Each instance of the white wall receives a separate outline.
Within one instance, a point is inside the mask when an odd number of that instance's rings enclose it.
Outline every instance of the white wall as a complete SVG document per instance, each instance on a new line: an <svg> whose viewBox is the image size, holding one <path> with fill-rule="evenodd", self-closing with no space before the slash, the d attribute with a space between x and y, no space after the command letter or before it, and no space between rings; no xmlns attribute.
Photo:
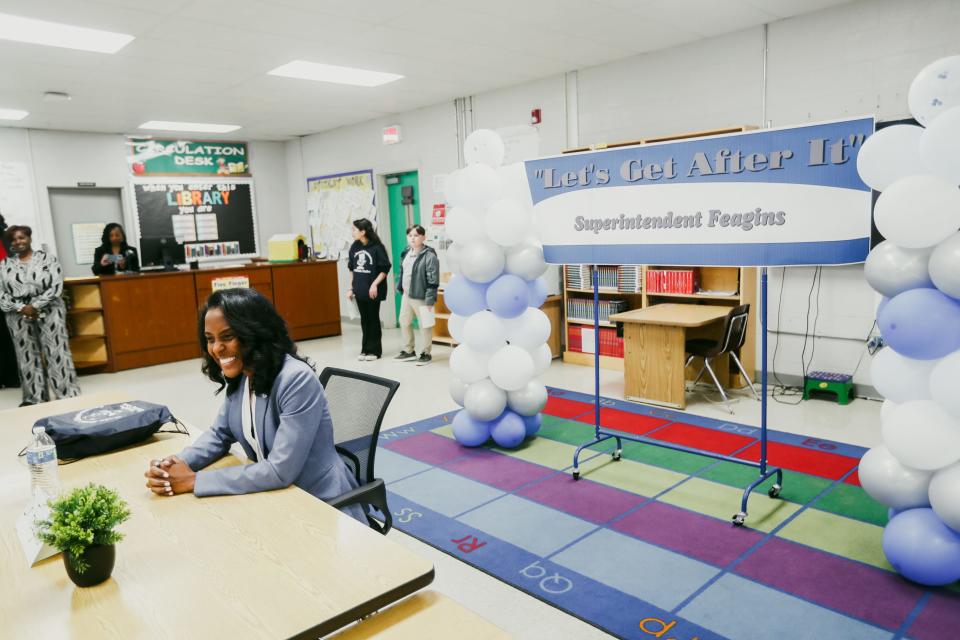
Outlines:
<svg viewBox="0 0 960 640"><path fill-rule="evenodd" d="M874 113L882 120L907 118L906 93L913 76L930 61L960 51L960 3L955 0L866 0L771 24L768 31L767 118L774 127ZM759 27L577 71L577 123L580 146L747 124L763 126L763 28ZM305 176L371 168L377 173L418 168L425 201L433 175L457 169L454 108L447 104L303 138L303 171ZM820 288L816 349L810 368L851 373L864 350L864 341L871 326L877 297L863 281L861 266L824 268ZM556 154L566 147L565 77L556 76L519 86L473 96L473 126L495 128L525 123L531 108L541 107L544 120L539 129L541 155ZM788 273L780 309L780 269L770 272L770 350L777 346L776 371L797 377L804 370L801 361L812 269L793 269ZM379 141L381 127L399 122L404 127L404 143L384 148ZM305 221L302 178L290 198L295 226ZM865 356L854 380L869 385L869 358ZM816 298L811 302L810 329L817 310ZM383 319L392 322L392 307ZM813 341L807 340L807 361ZM288 160L295 143L288 143Z"/></svg>
<svg viewBox="0 0 960 640"><path fill-rule="evenodd" d="M52 187L75 187L78 182L94 182L97 186L122 188L124 192L123 204L125 228L133 229L129 187L130 175L127 163L126 139L123 135L6 128L0 128L0 161L23 162L30 166L35 188L36 216L36 238L56 251L48 190ZM290 232L290 187L287 181L286 150L283 143L254 141L248 143L255 191L261 253L266 254L267 241L272 234Z"/></svg>

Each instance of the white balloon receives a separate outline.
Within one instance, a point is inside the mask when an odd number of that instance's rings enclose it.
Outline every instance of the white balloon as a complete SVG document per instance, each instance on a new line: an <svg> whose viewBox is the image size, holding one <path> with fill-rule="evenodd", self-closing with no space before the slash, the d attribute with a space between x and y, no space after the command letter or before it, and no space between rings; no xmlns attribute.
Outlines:
<svg viewBox="0 0 960 640"><path fill-rule="evenodd" d="M478 239L482 239L484 234L482 220L473 212L462 206L457 206L452 208L446 216L445 223L447 235L452 242L465 244Z"/></svg>
<svg viewBox="0 0 960 640"><path fill-rule="evenodd" d="M498 417L505 410L507 403L507 393L496 385L488 377L468 385L464 399L464 407L474 420L483 421L490 421Z"/></svg>
<svg viewBox="0 0 960 640"><path fill-rule="evenodd" d="M874 387L887 399L899 404L905 402L915 400L926 400L930 399L929 383L931 372L937 361L933 360L918 360L907 358L899 354L891 348L882 348L873 358L871 365L871 380Z"/></svg>
<svg viewBox="0 0 960 640"><path fill-rule="evenodd" d="M465 394L467 389L467 385L463 381L456 377L451 377L449 385L449 391L452 398L456 403L462 407L464 406Z"/></svg>
<svg viewBox="0 0 960 640"><path fill-rule="evenodd" d="M929 488L929 499L934 512L947 526L960 533L960 462L935 472Z"/></svg>
<svg viewBox="0 0 960 640"><path fill-rule="evenodd" d="M485 164L474 164L461 169L456 184L456 192L461 201L454 204L461 204L475 211L483 211L493 202L500 198L502 188L499 179L495 170Z"/></svg>
<svg viewBox="0 0 960 640"><path fill-rule="evenodd" d="M924 169L920 154L920 141L924 131L923 127L912 125L895 125L884 128L869 136L857 156L857 169L862 180L873 189L883 191L892 183L901 178L922 173L929 173Z"/></svg>
<svg viewBox="0 0 960 640"><path fill-rule="evenodd" d="M553 357L549 344L545 343L537 347L529 350L534 361L534 375L539 376L549 370Z"/></svg>
<svg viewBox="0 0 960 640"><path fill-rule="evenodd" d="M527 385L518 390L507 392L507 402L510 409L520 415L525 416L532 416L540 412L546 405L548 397L547 390L543 384L536 380L531 380Z"/></svg>
<svg viewBox="0 0 960 640"><path fill-rule="evenodd" d="M526 209L533 209L533 204L525 168L523 162L519 162L508 165L505 165L496 170L501 181L503 197L513 199Z"/></svg>
<svg viewBox="0 0 960 640"><path fill-rule="evenodd" d="M928 489L933 474L929 471L922 471L906 467L883 446L879 445L865 453L859 464L858 474L861 485L868 494L883 505L899 510L928 506Z"/></svg>
<svg viewBox="0 0 960 640"><path fill-rule="evenodd" d="M488 129L478 129L471 133L464 142L464 160L469 165L480 163L493 168L499 167L502 163L504 155L504 144L500 136L495 131Z"/></svg>
<svg viewBox="0 0 960 640"><path fill-rule="evenodd" d="M484 228L487 235L495 242L502 246L511 247L521 242L527 230L530 220L530 213L513 200L501 199L494 202L487 211L484 220Z"/></svg>
<svg viewBox="0 0 960 640"><path fill-rule="evenodd" d="M960 144L960 106L955 106L938 116L935 121L928 125L919 142L920 157L928 173L940 176L954 185L960 185L960 158L956 152Z"/></svg>
<svg viewBox="0 0 960 640"><path fill-rule="evenodd" d="M510 344L519 346L528 349L534 349L548 340L552 329L550 321L544 312L539 309L528 307L525 312L516 318L505 321L507 339Z"/></svg>
<svg viewBox="0 0 960 640"><path fill-rule="evenodd" d="M956 351L936 362L931 372L929 380L929 386L931 398L956 419L960 421L960 393L958 393L958 381L960 381L960 351Z"/></svg>
<svg viewBox="0 0 960 640"><path fill-rule="evenodd" d="M529 281L534 280L544 274L548 268L544 260L542 248L539 244L524 242L510 248L506 252L506 271Z"/></svg>
<svg viewBox="0 0 960 640"><path fill-rule="evenodd" d="M507 391L514 391L523 388L534 376L534 363L530 353L520 347L512 345L506 345L495 352L489 360L489 369L490 379L499 387Z"/></svg>
<svg viewBox="0 0 960 640"><path fill-rule="evenodd" d="M448 331L451 337L458 343L465 343L465 325L468 318L464 316L453 313L451 313L447 321Z"/></svg>
<svg viewBox="0 0 960 640"><path fill-rule="evenodd" d="M880 415L881 423L886 420L899 405L899 404L887 399L881 403L880 411Z"/></svg>
<svg viewBox="0 0 960 640"><path fill-rule="evenodd" d="M506 344L505 327L502 320L490 311L485 310L472 315L467 319L464 329L465 342L474 350L482 352L490 352L498 349Z"/></svg>
<svg viewBox="0 0 960 640"><path fill-rule="evenodd" d="M942 292L954 298L960 298L960 231L949 237L937 245L930 257L928 268L930 277L934 285Z"/></svg>
<svg viewBox="0 0 960 640"><path fill-rule="evenodd" d="M960 189L939 177L928 175L916 175L897 180L881 194L876 203L874 217L877 228L884 237L899 246L909 248L921 248L935 245L957 231L960 226Z"/></svg>
<svg viewBox="0 0 960 640"><path fill-rule="evenodd" d="M933 283L928 272L928 264L933 249L930 247L918 249L901 248L888 240L880 243L871 250L864 264L864 275L869 285L876 291L887 297L891 298L907 290L917 288L932 288Z"/></svg>
<svg viewBox="0 0 960 640"><path fill-rule="evenodd" d="M450 368L454 375L459 378L466 384L470 384L487 377L490 354L473 351L468 345L462 344L452 350L450 358Z"/></svg>
<svg viewBox="0 0 960 640"><path fill-rule="evenodd" d="M952 464L960 460L960 423L946 412L935 402L928 400L907 401L896 408L882 427L883 441L887 448L904 466L919 470L936 470Z"/></svg>
<svg viewBox="0 0 960 640"><path fill-rule="evenodd" d="M944 112L960 104L960 56L951 56L937 60L921 70L911 83L908 95L908 106L914 118L924 126L928 126Z"/></svg>
<svg viewBox="0 0 960 640"><path fill-rule="evenodd" d="M505 259L503 251L498 245L489 240L478 240L464 245L460 255L460 265L462 273L467 279L477 283L485 283L494 280L503 270Z"/></svg>
<svg viewBox="0 0 960 640"><path fill-rule="evenodd" d="M461 275L460 258L463 245L457 244L450 244L445 251L445 256L447 271L455 275Z"/></svg>

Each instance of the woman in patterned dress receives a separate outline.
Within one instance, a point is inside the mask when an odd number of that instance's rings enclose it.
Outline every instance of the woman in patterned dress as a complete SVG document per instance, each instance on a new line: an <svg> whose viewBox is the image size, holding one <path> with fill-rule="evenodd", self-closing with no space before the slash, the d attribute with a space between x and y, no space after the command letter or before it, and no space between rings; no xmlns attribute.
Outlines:
<svg viewBox="0 0 960 640"><path fill-rule="evenodd" d="M63 287L62 269L56 257L32 248L32 230L25 226L10 226L5 233L13 254L0 264L0 309L4 314L13 339L19 365L24 406L49 401L48 386L53 389L54 398L78 396L80 392L68 340L65 304L61 298Z"/></svg>

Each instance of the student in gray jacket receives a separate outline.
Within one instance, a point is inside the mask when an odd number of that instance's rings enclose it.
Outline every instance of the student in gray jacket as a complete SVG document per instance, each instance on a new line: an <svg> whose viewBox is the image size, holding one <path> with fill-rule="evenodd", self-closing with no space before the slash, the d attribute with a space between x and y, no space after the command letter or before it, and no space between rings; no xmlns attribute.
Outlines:
<svg viewBox="0 0 960 640"><path fill-rule="evenodd" d="M435 250L425 244L425 229L419 225L413 225L407 230L408 246L401 255L401 263L398 289L402 294L399 316L399 322L404 342L401 352L394 359L404 361L416 361L417 366L429 364L432 359L432 326L424 328L420 310L425 307L433 315L439 283L439 261ZM418 316L421 336L421 354L417 358L412 323L414 315Z"/></svg>
<svg viewBox="0 0 960 640"><path fill-rule="evenodd" d="M168 496L192 492L198 497L259 492L283 488L293 484L322 500L332 499L359 486L356 480L334 448L333 424L321 384L311 365L299 356L284 322L269 301L253 289L231 289L213 293L200 313L199 336L204 354L202 372L228 392L212 427L178 455L152 461L146 474L148 487L155 493ZM226 455L233 443L238 441L252 463L207 470L208 466ZM366 525L363 508L356 504L343 510Z"/></svg>

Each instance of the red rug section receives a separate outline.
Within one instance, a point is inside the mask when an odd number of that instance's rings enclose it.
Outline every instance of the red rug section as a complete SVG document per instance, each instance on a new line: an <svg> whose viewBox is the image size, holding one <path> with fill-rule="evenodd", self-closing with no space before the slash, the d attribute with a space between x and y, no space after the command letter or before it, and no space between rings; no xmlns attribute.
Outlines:
<svg viewBox="0 0 960 640"><path fill-rule="evenodd" d="M768 461L770 465L801 472L833 480L839 479L859 463L859 459L780 443L768 442ZM738 458L759 461L760 445L758 443L737 455Z"/></svg>
<svg viewBox="0 0 960 640"><path fill-rule="evenodd" d="M658 427L668 424L669 420L642 415L609 408L601 408L600 415L601 426L627 433L638 435L643 435ZM593 411L576 419L579 423L594 424L595 417Z"/></svg>
<svg viewBox="0 0 960 640"><path fill-rule="evenodd" d="M670 425L648 436L654 439L721 454L730 455L756 441L754 438L738 434L729 433L678 422Z"/></svg>
<svg viewBox="0 0 960 640"><path fill-rule="evenodd" d="M545 414L562 418L571 418L592 410L594 405L590 403L576 401L554 396L549 396L546 406L543 411Z"/></svg>
<svg viewBox="0 0 960 640"><path fill-rule="evenodd" d="M851 475L844 480L844 483L856 486L861 486L859 479L858 471L856 469Z"/></svg>

